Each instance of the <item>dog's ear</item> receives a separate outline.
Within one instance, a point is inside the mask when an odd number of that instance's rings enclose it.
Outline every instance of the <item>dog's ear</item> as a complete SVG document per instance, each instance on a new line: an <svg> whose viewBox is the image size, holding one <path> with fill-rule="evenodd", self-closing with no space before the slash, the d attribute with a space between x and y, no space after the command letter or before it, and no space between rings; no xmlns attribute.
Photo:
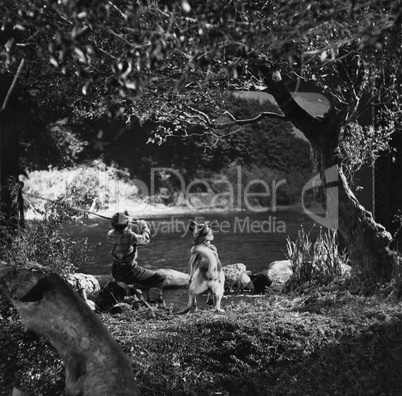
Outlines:
<svg viewBox="0 0 402 396"><path fill-rule="evenodd" d="M209 223L207 222L205 223L200 225L201 228L199 230L199 234L201 235L205 235L209 232L210 228Z"/></svg>
<svg viewBox="0 0 402 396"><path fill-rule="evenodd" d="M188 228L190 232L193 232L195 228L197 225L197 223L195 221L191 220L190 221Z"/></svg>
<svg viewBox="0 0 402 396"><path fill-rule="evenodd" d="M209 223L209 227L214 231L216 230L219 224L217 220L213 220L213 221Z"/></svg>

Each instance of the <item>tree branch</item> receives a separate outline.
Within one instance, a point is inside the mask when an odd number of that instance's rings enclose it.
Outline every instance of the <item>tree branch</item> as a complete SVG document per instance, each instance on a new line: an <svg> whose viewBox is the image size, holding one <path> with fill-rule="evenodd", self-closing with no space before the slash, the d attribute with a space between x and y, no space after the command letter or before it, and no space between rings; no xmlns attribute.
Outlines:
<svg viewBox="0 0 402 396"><path fill-rule="evenodd" d="M256 123L260 121L261 119L265 118L274 119L278 119L282 121L288 121L287 117L281 114L270 112L265 112L261 113L255 117L253 118L237 120L234 116L227 111L225 111L224 114L230 117L232 121L224 122L214 123L214 127L220 129L229 127L234 126L242 126Z"/></svg>
<svg viewBox="0 0 402 396"><path fill-rule="evenodd" d="M283 112L285 119L293 124L298 129L304 133L308 140L315 140L320 133L322 133L323 125L323 120L310 114L297 103L283 81L279 72L277 71L272 76L264 76L264 81L267 87L264 92L271 94L274 98L281 111Z"/></svg>
<svg viewBox="0 0 402 396"><path fill-rule="evenodd" d="M224 129L229 128L235 126L244 126L256 123L265 118L281 120L282 121L288 121L288 118L282 114L270 112L263 112L259 114L255 117L246 119L236 119L230 112L226 111L222 114L229 117L231 121L221 121L211 120L209 116L205 113L195 108L189 107L190 110L196 114L191 114L187 111L181 113L186 117L183 121L191 125L201 125L205 128L210 129ZM190 121L194 120L195 122Z"/></svg>
<svg viewBox="0 0 402 396"><path fill-rule="evenodd" d="M16 75L15 75L11 85L9 88L9 89L3 102L3 104L0 110L0 111L4 111L5 110L12 92L14 88L21 73L23 65L24 65L25 59L22 59L18 68Z"/></svg>

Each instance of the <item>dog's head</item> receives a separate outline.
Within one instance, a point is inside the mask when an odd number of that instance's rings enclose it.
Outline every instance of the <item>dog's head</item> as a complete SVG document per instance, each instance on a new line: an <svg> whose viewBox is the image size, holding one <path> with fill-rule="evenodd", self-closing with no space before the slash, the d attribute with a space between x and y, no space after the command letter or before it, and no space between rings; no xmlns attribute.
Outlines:
<svg viewBox="0 0 402 396"><path fill-rule="evenodd" d="M201 244L203 243L212 241L214 239L213 232L213 228L216 224L217 222L216 220L212 222L196 223L195 221L191 220L190 219L189 230L193 236L193 241L195 245Z"/></svg>

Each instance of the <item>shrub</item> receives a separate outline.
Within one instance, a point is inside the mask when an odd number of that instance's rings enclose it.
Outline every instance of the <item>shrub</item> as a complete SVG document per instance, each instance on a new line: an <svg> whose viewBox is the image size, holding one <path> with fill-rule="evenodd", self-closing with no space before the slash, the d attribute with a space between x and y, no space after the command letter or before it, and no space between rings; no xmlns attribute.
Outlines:
<svg viewBox="0 0 402 396"><path fill-rule="evenodd" d="M64 234L62 228L63 224L67 221L75 221L78 215L83 215L75 209L70 202L66 201L65 197L59 197L59 198L46 204L44 210L36 210L42 215L43 219L39 221L28 222L25 229L18 230L16 234L11 235L4 226L1 232L3 236L0 243L0 257L8 263L17 265L25 263L28 261L33 261L50 268L61 276L64 277L75 271L76 267L81 267L83 263L88 259L88 250L87 245L69 235Z"/></svg>
<svg viewBox="0 0 402 396"><path fill-rule="evenodd" d="M314 280L323 283L328 283L336 277L342 275L342 265L348 261L347 255L344 251L340 253L336 230L328 230L324 233L321 226L318 237L314 241L311 237L311 230L308 234L303 227L299 230L296 241L292 241L288 236L286 241L287 257L291 262L293 273L285 286L285 290L289 291L301 284L309 282Z"/></svg>
<svg viewBox="0 0 402 396"><path fill-rule="evenodd" d="M61 196L65 196L69 201L74 200L75 207L84 208L89 208L96 197L100 206L105 208L119 201L126 200L126 201L138 199L139 192L137 186L130 181L130 177L127 170L118 169L115 164L106 165L100 160L96 160L87 165L81 165L75 168L61 169L50 169L46 171L35 171L30 173L29 178L25 181L24 194L30 201L37 203L40 199L44 200L55 199ZM46 191L46 196L42 196L44 191Z"/></svg>

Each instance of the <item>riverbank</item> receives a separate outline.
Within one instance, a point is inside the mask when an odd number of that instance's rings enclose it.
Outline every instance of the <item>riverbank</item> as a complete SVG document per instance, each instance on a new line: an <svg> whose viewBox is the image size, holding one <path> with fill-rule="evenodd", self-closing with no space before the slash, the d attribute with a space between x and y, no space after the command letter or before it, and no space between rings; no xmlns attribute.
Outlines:
<svg viewBox="0 0 402 396"><path fill-rule="evenodd" d="M42 215L34 209L43 210L46 204L60 200L69 204L82 214L92 212L91 216L102 215L110 218L113 213L126 210L133 216L137 218L188 214L211 213L220 213L250 211L258 212L265 211L273 212L283 210L293 210L302 211L301 198L301 188L294 186L291 189L284 179L276 183L273 175L266 175L267 179L259 179L260 175L254 175L244 169L248 176L242 174L240 168L228 170L228 174L216 174L202 180L198 179L186 186L183 179L180 192L174 188L152 186L149 192L145 184L137 180L132 180L126 172L113 166L107 166L101 162L88 165L82 165L67 169L53 169L31 172L28 179L24 180L23 194L26 204L26 219L40 219ZM252 184L265 186L266 191L256 193L249 191ZM222 185L227 185L227 191L217 188ZM236 178L232 180L234 170Z"/></svg>
<svg viewBox="0 0 402 396"><path fill-rule="evenodd" d="M402 356L400 352L402 311L402 304L379 295L369 297L353 296L348 292L346 284L342 280L325 287L312 286L300 294L284 295L278 292L273 292L248 304L244 303L228 306L224 314L203 311L185 316L176 316L171 309L152 311L146 309L115 315L100 314L101 319L132 362L134 375L143 396L166 395L228 395L232 396L297 395L396 395L402 392ZM64 378L63 366L59 358L48 344L31 333L26 333L18 322L10 321L3 310L0 320L3 331L0 335L0 383L1 395L7 395L11 381L37 395L49 396L62 393Z"/></svg>
<svg viewBox="0 0 402 396"><path fill-rule="evenodd" d="M176 205L154 204L148 202L135 200L127 202L124 206L115 204L112 208L99 208L95 205L93 206L76 207L79 216L85 216L90 219L105 218L111 218L114 213L127 210L130 216L139 219L151 219L155 217L159 218L163 217L189 215L197 216L210 214L243 213L248 211L243 208L232 207L224 208L220 207L218 208L201 206L197 207L185 205ZM25 213L26 220L41 220L44 216L35 209L37 208L43 211L45 203L55 201L50 198L39 197L32 201ZM303 205L299 202L291 205L277 205L274 212L271 207L263 207L259 206L257 213L261 213L274 214L281 211L292 211L296 213L304 213Z"/></svg>

